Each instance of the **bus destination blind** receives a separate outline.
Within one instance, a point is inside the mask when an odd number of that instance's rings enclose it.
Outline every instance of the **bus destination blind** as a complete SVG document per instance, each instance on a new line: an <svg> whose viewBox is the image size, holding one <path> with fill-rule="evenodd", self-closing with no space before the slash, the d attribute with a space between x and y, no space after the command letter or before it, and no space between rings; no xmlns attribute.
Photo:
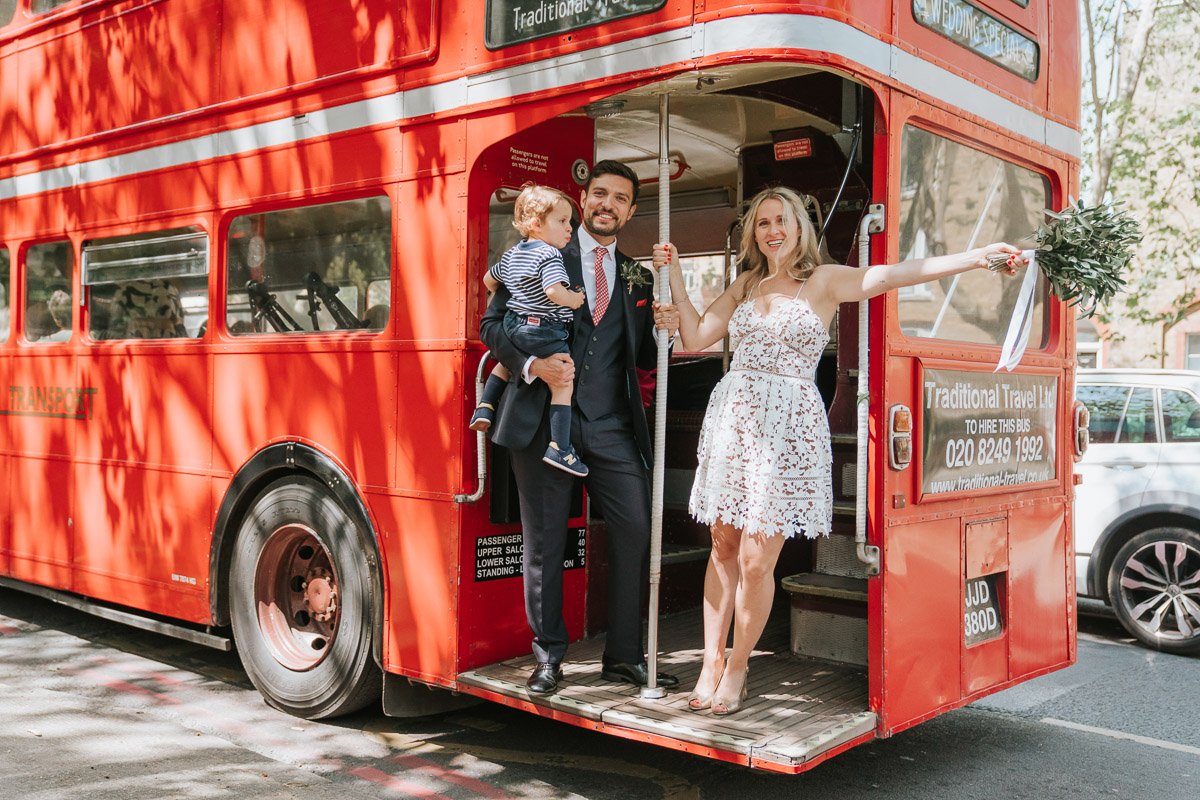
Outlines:
<svg viewBox="0 0 1200 800"><path fill-rule="evenodd" d="M488 0L485 39L488 49L495 49L543 37L567 32L657 10L665 6L665 0Z"/></svg>

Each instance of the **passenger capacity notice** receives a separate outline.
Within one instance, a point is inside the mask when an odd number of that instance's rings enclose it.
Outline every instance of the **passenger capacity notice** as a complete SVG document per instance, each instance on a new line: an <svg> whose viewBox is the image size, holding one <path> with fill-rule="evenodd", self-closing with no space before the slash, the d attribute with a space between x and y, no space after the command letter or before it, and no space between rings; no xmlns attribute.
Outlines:
<svg viewBox="0 0 1200 800"><path fill-rule="evenodd" d="M521 576L523 572L522 562L523 550L523 535L519 532L486 536L476 539L475 568L475 578L476 582ZM568 530L566 548L563 565L567 570L585 567L586 543L586 528L580 527Z"/></svg>
<svg viewBox="0 0 1200 800"><path fill-rule="evenodd" d="M1041 482L1055 478L1055 442L1058 381L1057 376L1009 375L949 370L925 369L922 376L923 420L923 449L922 492L928 494L966 491Z"/></svg>

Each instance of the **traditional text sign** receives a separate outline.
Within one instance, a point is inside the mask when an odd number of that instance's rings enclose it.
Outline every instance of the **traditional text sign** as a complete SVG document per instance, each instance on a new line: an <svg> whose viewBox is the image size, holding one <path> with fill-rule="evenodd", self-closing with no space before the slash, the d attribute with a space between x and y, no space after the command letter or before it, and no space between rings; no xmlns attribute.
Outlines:
<svg viewBox="0 0 1200 800"><path fill-rule="evenodd" d="M631 16L657 10L665 4L665 0L487 0L487 27L485 36L487 47L493 49L549 35L558 34Z"/></svg>
<svg viewBox="0 0 1200 800"><path fill-rule="evenodd" d="M1058 379L1054 376L999 374L937 369L923 370L923 440L922 493L929 494L960 492L1041 482L1055 478L1055 443Z"/></svg>

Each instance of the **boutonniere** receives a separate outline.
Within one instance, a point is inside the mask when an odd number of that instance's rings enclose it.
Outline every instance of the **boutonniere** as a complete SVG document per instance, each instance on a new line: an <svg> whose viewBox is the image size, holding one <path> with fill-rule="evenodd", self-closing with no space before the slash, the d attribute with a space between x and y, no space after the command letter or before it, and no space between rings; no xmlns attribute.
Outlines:
<svg viewBox="0 0 1200 800"><path fill-rule="evenodd" d="M625 259L620 266L620 274L626 285L628 291L631 295L635 287L647 286L652 284L652 279L648 271L637 262L629 259Z"/></svg>

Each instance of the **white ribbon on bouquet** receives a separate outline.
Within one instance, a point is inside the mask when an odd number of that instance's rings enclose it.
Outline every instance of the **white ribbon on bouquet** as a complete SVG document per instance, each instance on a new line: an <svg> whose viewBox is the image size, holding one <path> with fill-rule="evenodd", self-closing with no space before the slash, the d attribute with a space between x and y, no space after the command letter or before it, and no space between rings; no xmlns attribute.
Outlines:
<svg viewBox="0 0 1200 800"><path fill-rule="evenodd" d="M1020 363L1027 346L1031 327L1037 281L1039 271L1036 261L1035 250L1024 250L1019 255L1028 261L1027 269L1014 306L999 361L994 372L998 372L1002 369L1010 372Z"/></svg>

